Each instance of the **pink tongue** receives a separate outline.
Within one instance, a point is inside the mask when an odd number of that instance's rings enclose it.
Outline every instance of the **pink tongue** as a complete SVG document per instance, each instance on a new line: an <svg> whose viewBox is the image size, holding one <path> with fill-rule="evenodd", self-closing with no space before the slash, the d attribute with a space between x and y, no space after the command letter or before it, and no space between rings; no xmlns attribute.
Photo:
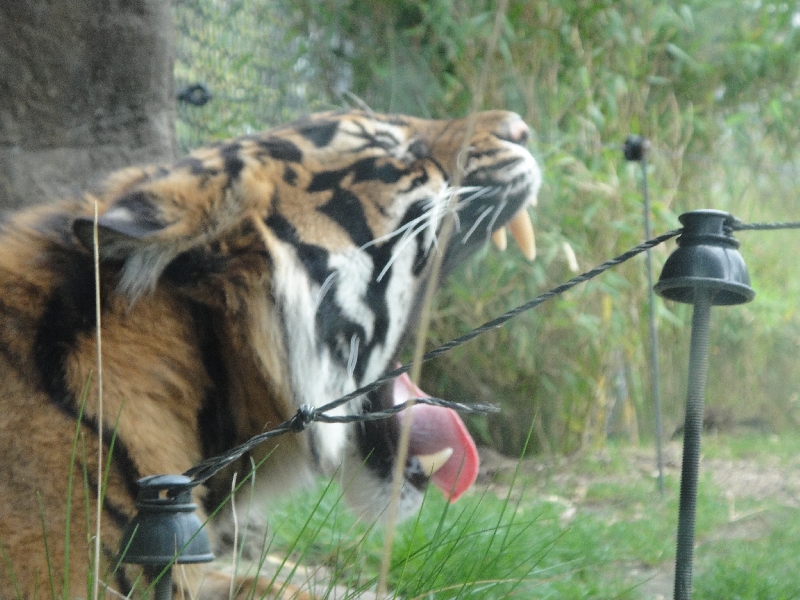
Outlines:
<svg viewBox="0 0 800 600"><path fill-rule="evenodd" d="M412 409L412 427L409 451L410 456L417 456L434 454L446 448L452 448L453 452L445 464L432 475L431 481L449 497L450 502L457 500L475 481L478 473L479 459L475 444L458 414L453 409L421 404L416 404ZM394 403L399 404L411 398L431 397L411 382L407 374L403 374L394 381Z"/></svg>

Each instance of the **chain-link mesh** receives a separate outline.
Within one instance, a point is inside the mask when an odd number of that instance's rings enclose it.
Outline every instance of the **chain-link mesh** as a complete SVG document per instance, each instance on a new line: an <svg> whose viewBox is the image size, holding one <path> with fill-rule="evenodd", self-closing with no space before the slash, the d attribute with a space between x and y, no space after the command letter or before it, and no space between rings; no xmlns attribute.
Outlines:
<svg viewBox="0 0 800 600"><path fill-rule="evenodd" d="M263 130L288 121L326 105L323 94L314 85L315 71L308 58L303 37L294 34L294 18L283 3L266 0L179 0L174 7L177 30L175 79L177 95L196 85L203 85L210 95L210 100L201 106L184 101L178 101L177 135L181 153L215 139L226 138Z"/></svg>

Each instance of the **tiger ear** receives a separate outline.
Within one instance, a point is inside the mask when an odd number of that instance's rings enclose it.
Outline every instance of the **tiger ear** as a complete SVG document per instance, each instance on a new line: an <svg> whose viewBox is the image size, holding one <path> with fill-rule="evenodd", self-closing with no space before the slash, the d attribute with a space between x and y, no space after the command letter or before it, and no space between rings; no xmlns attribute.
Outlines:
<svg viewBox="0 0 800 600"><path fill-rule="evenodd" d="M165 235L170 225L162 216L160 210L145 191L136 191L125 195L114 201L108 210L97 219L99 255L102 261L116 260L122 262L118 290L133 301L145 292L154 289L159 278L170 261L184 249L180 242ZM94 245L94 218L80 217L73 222L73 232L82 245L91 251Z"/></svg>
<svg viewBox="0 0 800 600"><path fill-rule="evenodd" d="M159 217L157 209L144 192L139 191L123 196L113 204L109 210L97 219L98 241L101 259L124 259L147 244L146 240L166 227ZM94 218L80 217L73 222L73 232L84 247L92 251L94 244Z"/></svg>

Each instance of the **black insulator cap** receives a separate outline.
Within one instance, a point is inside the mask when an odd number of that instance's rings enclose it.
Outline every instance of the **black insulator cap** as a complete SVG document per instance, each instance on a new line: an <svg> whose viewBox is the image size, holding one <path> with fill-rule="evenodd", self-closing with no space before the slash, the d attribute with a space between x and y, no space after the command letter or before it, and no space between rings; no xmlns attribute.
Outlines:
<svg viewBox="0 0 800 600"><path fill-rule="evenodd" d="M197 505L192 502L191 492L195 485L191 478L181 475L157 475L138 480L139 492L136 503L138 513L124 529L120 543L120 562L132 564L166 566L173 563L179 564L209 562L214 559L206 531L196 513Z"/></svg>
<svg viewBox="0 0 800 600"><path fill-rule="evenodd" d="M658 282L654 287L654 291L664 298L694 305L695 289L704 288L712 291L711 301L712 305L734 305L749 302L755 296L744 261L738 250L740 244L732 235L733 216L717 210L699 210L681 214L679 218L684 227L677 241L678 247L667 259Z"/></svg>
<svg viewBox="0 0 800 600"><path fill-rule="evenodd" d="M642 136L636 135L629 135L624 142L623 149L624 156L627 161L641 161L644 157L648 144L646 140Z"/></svg>

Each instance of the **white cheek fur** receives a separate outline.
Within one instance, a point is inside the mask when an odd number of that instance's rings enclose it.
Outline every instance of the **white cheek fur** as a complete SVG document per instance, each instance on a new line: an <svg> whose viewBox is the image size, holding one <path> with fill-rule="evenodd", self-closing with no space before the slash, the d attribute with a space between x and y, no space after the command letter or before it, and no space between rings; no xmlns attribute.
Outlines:
<svg viewBox="0 0 800 600"><path fill-rule="evenodd" d="M333 401L380 376L393 358L406 328L417 284L411 274L416 248L411 246L397 255L386 290L385 299L389 319L385 343L374 346L366 358L367 364L363 366L363 380L357 383L352 375L358 344L370 344L375 330L375 316L366 301L367 290L374 270L371 257L364 249L351 248L344 252L330 256L328 266L335 275L321 285L311 280L306 269L290 246L284 246L273 258L275 266L273 291L282 314L293 396L297 407L304 404L318 407ZM316 326L317 311L323 294L331 294L343 316L362 327L367 338L355 344L350 340L344 340L350 348L350 361L332 355L331 348L318 337ZM356 450L348 446L349 425L333 424L313 424L314 449L320 471L330 475L340 467L348 454L352 454L348 462L361 460ZM359 400L355 404L345 405L333 410L331 414L344 415L355 412Z"/></svg>

